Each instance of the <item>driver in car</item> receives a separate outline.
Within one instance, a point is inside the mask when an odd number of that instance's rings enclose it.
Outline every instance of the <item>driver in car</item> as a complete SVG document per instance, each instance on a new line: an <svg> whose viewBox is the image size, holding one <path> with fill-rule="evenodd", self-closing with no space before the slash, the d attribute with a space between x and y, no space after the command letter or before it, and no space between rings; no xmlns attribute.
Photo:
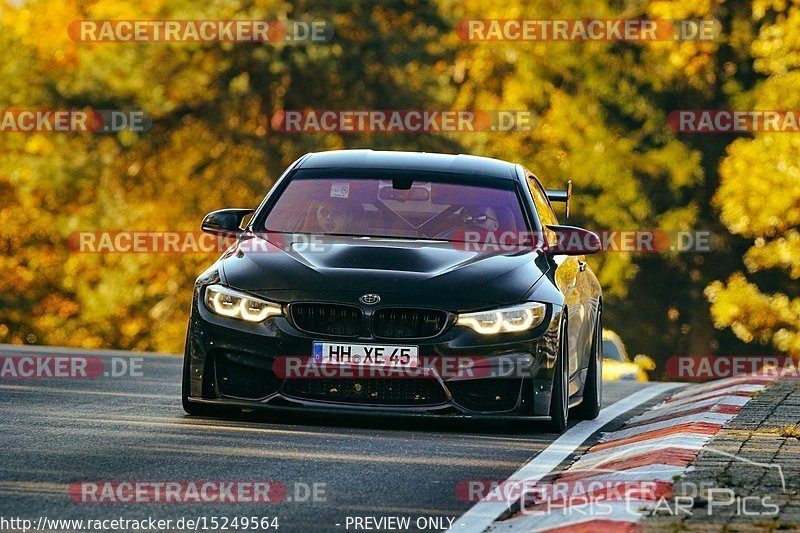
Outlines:
<svg viewBox="0 0 800 533"><path fill-rule="evenodd" d="M471 206L473 207L465 207L462 212L463 222L472 229L479 229L489 231L497 231L499 228L499 223L496 211L491 207Z"/></svg>
<svg viewBox="0 0 800 533"><path fill-rule="evenodd" d="M312 233L319 232L326 234L347 233L348 224L351 220L347 202L342 200L327 199L312 201L304 211L305 213L299 226L300 231Z"/></svg>
<svg viewBox="0 0 800 533"><path fill-rule="evenodd" d="M344 204L343 206L341 201L330 201L328 202L320 202L317 208L316 217L318 226L323 233L341 233L346 229L349 218L349 214Z"/></svg>

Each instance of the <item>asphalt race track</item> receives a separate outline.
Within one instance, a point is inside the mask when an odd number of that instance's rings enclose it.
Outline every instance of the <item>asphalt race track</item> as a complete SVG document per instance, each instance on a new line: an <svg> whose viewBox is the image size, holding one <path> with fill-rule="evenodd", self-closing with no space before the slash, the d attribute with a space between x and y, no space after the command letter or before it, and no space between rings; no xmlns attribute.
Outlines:
<svg viewBox="0 0 800 533"><path fill-rule="evenodd" d="M268 419L249 416L234 421L187 417L180 405L181 358L176 356L109 351L79 351L2 345L0 355L86 355L102 358L105 372L93 379L52 378L0 379L3 460L0 464L0 515L6 517L62 519L143 518L169 519L210 517L278 517L279 531L340 531L355 530L353 517L410 517L412 526L420 516L442 519L445 528L473 505L456 498L456 485L463 480L505 479L556 439L554 434L538 433L523 424L477 423L466 421L419 420L341 417L327 418L307 415ZM270 480L284 484L287 499L273 504L77 503L70 498L69 487L77 481ZM622 400L648 383L608 382L605 386L605 406ZM317 483L317 502L309 495ZM614 423L634 415L635 410Z"/></svg>

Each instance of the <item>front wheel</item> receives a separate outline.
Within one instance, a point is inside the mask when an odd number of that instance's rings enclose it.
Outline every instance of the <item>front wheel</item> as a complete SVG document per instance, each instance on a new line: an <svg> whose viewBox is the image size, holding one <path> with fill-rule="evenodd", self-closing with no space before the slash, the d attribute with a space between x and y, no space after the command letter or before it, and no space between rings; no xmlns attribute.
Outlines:
<svg viewBox="0 0 800 533"><path fill-rule="evenodd" d="M554 368L553 381L549 413L550 416L549 429L553 432L560 434L566 430L568 422L569 408L569 403L568 382L569 376L567 363L568 357L568 339L566 325L566 321L562 326L562 331L560 337L560 345L559 354Z"/></svg>
<svg viewBox="0 0 800 533"><path fill-rule="evenodd" d="M586 384L584 389L582 402L576 410L576 415L583 420L591 420L596 419L600 412L602 404L602 366L603 362L602 347L602 316L600 308L598 312L595 331L592 344L592 356L589 362Z"/></svg>

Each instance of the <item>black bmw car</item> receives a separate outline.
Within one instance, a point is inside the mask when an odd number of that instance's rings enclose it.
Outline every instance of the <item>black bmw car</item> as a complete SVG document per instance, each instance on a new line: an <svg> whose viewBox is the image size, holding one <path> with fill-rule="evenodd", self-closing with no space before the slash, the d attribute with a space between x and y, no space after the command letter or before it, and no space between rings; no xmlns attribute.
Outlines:
<svg viewBox="0 0 800 533"><path fill-rule="evenodd" d="M306 154L287 169L257 209L224 209L207 215L201 228L208 233L234 236L236 242L196 281L185 350L182 406L191 415L224 416L251 409L422 415L523 420L562 432L570 416L596 418L601 406L602 370L602 298L598 281L583 259L597 247L548 247L567 233L594 244L598 236L580 228L559 225L552 203L569 203L570 190L546 190L532 173L517 164L476 156L356 150Z"/></svg>

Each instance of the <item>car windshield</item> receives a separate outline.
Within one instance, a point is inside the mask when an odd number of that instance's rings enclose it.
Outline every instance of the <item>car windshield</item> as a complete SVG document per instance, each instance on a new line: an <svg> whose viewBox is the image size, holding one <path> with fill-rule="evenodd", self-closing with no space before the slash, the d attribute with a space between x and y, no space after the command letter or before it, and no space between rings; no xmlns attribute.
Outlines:
<svg viewBox="0 0 800 533"><path fill-rule="evenodd" d="M617 345L613 341L607 340L603 340L603 358L619 362L626 362L626 359L620 351Z"/></svg>
<svg viewBox="0 0 800 533"><path fill-rule="evenodd" d="M441 176L423 175L411 173L379 171L366 176L355 173L315 171L299 171L275 201L264 222L263 229L270 232L318 234L459 241L468 230L489 231L526 231L527 227L518 195L513 181L446 174Z"/></svg>

